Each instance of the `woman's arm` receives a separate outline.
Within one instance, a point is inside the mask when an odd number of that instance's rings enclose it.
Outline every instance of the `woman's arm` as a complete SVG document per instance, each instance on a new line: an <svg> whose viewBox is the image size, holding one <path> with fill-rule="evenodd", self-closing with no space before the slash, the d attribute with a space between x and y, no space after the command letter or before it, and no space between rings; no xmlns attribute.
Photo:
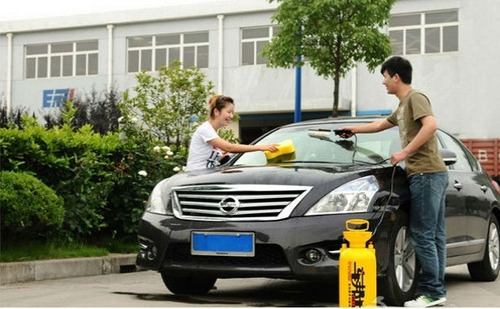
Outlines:
<svg viewBox="0 0 500 309"><path fill-rule="evenodd" d="M234 153L240 153L256 151L265 151L267 150L273 152L277 151L277 144L266 144L256 145L234 144L229 142L221 138L216 138L207 142L210 144L220 149L225 152Z"/></svg>

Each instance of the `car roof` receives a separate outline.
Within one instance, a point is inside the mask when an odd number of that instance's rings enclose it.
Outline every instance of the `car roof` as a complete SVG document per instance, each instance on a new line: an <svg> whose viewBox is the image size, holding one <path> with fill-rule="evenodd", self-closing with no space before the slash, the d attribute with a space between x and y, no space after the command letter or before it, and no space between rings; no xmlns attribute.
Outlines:
<svg viewBox="0 0 500 309"><path fill-rule="evenodd" d="M284 125L281 127L291 127L307 125L327 124L336 123L343 123L364 122L369 123L377 120L384 119L386 117L364 116L358 117L331 117L319 119L306 120L299 122Z"/></svg>

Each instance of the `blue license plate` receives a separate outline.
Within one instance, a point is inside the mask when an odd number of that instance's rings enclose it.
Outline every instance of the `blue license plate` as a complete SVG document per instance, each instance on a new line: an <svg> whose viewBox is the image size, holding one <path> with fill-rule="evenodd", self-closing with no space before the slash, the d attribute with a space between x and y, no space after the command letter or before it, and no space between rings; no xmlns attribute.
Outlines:
<svg viewBox="0 0 500 309"><path fill-rule="evenodd" d="M225 256L242 256L251 257L255 256L255 248L254 233L246 232L242 233L234 232L192 232L191 239L191 254L196 255Z"/></svg>

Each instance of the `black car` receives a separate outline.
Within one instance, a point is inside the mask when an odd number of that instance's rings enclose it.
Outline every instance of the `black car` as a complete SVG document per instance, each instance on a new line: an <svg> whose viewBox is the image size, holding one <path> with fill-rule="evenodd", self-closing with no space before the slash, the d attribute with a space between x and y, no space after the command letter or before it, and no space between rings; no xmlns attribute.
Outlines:
<svg viewBox="0 0 500 309"><path fill-rule="evenodd" d="M408 212L410 205L409 187L404 165L392 166L387 158L401 147L397 128L373 134L358 134L348 139L339 138L334 131L348 125L357 125L374 121L370 118L341 119L337 118L302 122L279 127L258 139L253 143L279 143L289 139L293 142L294 152L268 160L262 151L236 155L227 163L215 169L178 174L159 182L152 192L139 227L140 250L136 263L138 268L159 271L167 288L173 293L184 294L208 293L218 278L264 277L274 278L336 280L338 275L339 257L346 221L354 218L368 220L377 257L378 291L385 304L400 305L414 296L419 267L409 239ZM475 158L457 139L441 130L437 130L441 151L449 172L446 208L448 266L466 263L473 279L494 281L499 273L499 247L500 195L492 187L492 181Z"/></svg>

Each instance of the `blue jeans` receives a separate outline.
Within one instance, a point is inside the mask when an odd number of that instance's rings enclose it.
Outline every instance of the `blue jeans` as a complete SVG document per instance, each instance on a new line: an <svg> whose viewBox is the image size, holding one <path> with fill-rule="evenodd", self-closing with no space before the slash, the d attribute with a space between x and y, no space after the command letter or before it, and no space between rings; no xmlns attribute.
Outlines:
<svg viewBox="0 0 500 309"><path fill-rule="evenodd" d="M446 261L446 242L445 217L445 194L448 183L448 177L447 172L432 173L418 174L410 177L411 204L410 213L410 229L411 241L413 246L422 271L419 282L419 286L420 294L436 298L446 297L446 290L444 284Z"/></svg>

